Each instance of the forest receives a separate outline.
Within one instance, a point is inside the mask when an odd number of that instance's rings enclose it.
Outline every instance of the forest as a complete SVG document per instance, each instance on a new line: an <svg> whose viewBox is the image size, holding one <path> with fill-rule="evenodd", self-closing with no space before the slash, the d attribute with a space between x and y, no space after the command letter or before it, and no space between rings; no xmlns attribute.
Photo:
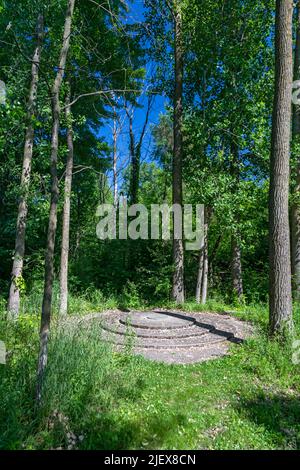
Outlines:
<svg viewBox="0 0 300 470"><path fill-rule="evenodd" d="M13 0L0 1L0 450L300 450L300 0ZM199 242L197 246L187 232Z"/></svg>

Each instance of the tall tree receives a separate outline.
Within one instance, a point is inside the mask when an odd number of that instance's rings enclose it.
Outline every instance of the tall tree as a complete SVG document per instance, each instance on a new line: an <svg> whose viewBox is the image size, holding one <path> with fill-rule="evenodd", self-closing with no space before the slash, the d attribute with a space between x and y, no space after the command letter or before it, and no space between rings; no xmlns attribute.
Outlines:
<svg viewBox="0 0 300 470"><path fill-rule="evenodd" d="M136 133L134 130L134 116L135 108L133 103L130 107L126 102L125 105L125 109L129 124L129 138L130 160L130 171L129 194L129 199L131 204L138 204L138 197L140 180L140 176L141 154L143 141L145 136L149 120L152 102L153 95L149 94L148 97L145 116L144 122L138 139L136 139Z"/></svg>
<svg viewBox="0 0 300 470"><path fill-rule="evenodd" d="M300 300L300 203L299 199L300 191L300 156L298 156L296 166L295 185L293 189L293 198L291 210L291 230L292 248L291 252L292 258L292 264L293 286L294 296L296 300ZM297 5L296 26L296 40L294 60L294 81L300 80L300 2L299 0ZM296 145L299 143L300 129L300 105L293 105L293 141Z"/></svg>
<svg viewBox="0 0 300 470"><path fill-rule="evenodd" d="M60 304L59 311L61 315L65 315L67 313L68 303L68 276L69 254L70 223L71 203L72 180L73 168L74 152L73 131L72 116L70 104L71 86L69 82L69 89L66 98L65 112L67 124L67 144L68 150L65 174L64 197L63 220L62 234L61 251L60 278Z"/></svg>
<svg viewBox="0 0 300 470"><path fill-rule="evenodd" d="M240 230L238 226L240 221L239 212L239 207L236 207L234 211L234 226L233 231L231 237L231 270L232 280L233 296L239 301L241 301L243 294L242 260L241 253L241 241ZM237 143L233 139L231 146L231 156L232 160L231 167L232 175L234 179L233 188L235 192L239 189L240 179L240 170L239 151Z"/></svg>
<svg viewBox="0 0 300 470"><path fill-rule="evenodd" d="M241 257L240 236L238 231L232 235L231 240L231 263L232 285L234 297L241 301L243 294L243 289L242 266Z"/></svg>
<svg viewBox="0 0 300 470"><path fill-rule="evenodd" d="M289 164L290 142L291 108L291 95L293 74L292 53L292 32L293 0L276 0L275 50L275 91L272 126L272 142L270 166L269 220L270 265L270 289L269 293L270 301L270 334L284 334L285 330L291 328L292 320L291 279L290 242L288 209L289 189Z"/></svg>
<svg viewBox="0 0 300 470"><path fill-rule="evenodd" d="M204 267L204 238L202 238L201 243L201 247L199 253L198 261L197 274L196 291L195 295L196 301L197 303L201 303L202 297L202 286Z"/></svg>
<svg viewBox="0 0 300 470"><path fill-rule="evenodd" d="M20 188L21 192L18 208L15 245L8 304L8 318L16 320L19 314L20 300L20 285L22 281L23 268L25 251L25 241L28 206L27 202L30 183L34 138L34 130L35 126L34 121L36 113L37 97L37 92L39 77L39 72L42 44L43 41L44 19L43 13L39 13L37 21L36 36L36 44L32 59L31 78L27 107L26 126L21 182Z"/></svg>
<svg viewBox="0 0 300 470"><path fill-rule="evenodd" d="M183 200L182 193L182 171L183 139L182 129L183 121L183 83L184 61L183 38L183 28L182 7L181 2L174 2L174 38L175 42L174 46L175 66L174 112L174 142L173 165L173 204L177 204L182 207ZM183 237L176 239L174 229L173 246L173 260L174 264L173 285L172 293L174 301L178 303L183 303L185 298L184 287L184 246Z"/></svg>
<svg viewBox="0 0 300 470"><path fill-rule="evenodd" d="M40 348L38 366L38 374L37 397L39 403L41 400L42 384L44 372L47 364L48 354L48 343L50 328L53 282L54 278L54 253L57 223L57 209L59 194L59 186L57 172L57 168L59 137L60 116L61 112L60 103L60 92L66 66L67 58L69 50L72 26L72 21L75 3L75 0L68 0L67 10L66 12L62 45L60 53L60 57L56 75L53 85L52 90L51 102L52 106L52 122L51 145L51 198L45 262L45 273L44 290L41 319L40 340Z"/></svg>
<svg viewBox="0 0 300 470"><path fill-rule="evenodd" d="M208 290L208 276L209 272L208 271L209 267L208 256L208 237L209 223L211 214L211 210L209 207L205 206L204 213L204 236L203 259L203 272L202 279L201 300L201 304L205 304L207 300Z"/></svg>
<svg viewBox="0 0 300 470"><path fill-rule="evenodd" d="M113 108L113 190L114 206L117 207L118 203L118 175L117 171L118 149L118 121L116 107L115 105Z"/></svg>
<svg viewBox="0 0 300 470"><path fill-rule="evenodd" d="M203 238L201 241L201 248L199 254L198 266L197 271L196 294L196 302L199 303L205 304L207 300L208 292L209 263L208 252L208 234L210 221L212 214L212 208L205 205L204 210L204 217Z"/></svg>

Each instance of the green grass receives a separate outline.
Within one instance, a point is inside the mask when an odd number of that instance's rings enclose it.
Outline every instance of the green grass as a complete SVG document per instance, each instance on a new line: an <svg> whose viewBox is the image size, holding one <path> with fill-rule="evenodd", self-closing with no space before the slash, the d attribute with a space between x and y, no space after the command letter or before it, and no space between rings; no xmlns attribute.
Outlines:
<svg viewBox="0 0 300 470"><path fill-rule="evenodd" d="M95 323L76 329L71 328L63 332L53 328L47 373L44 388L44 401L40 411L34 408L35 375L38 345L37 341L38 319L36 314L23 315L18 326L7 326L2 318L0 325L0 339L5 341L11 352L6 366L0 364L0 448L11 449L45 449L64 448L99 449L300 449L300 365L293 365L291 346L284 347L277 342L269 342L265 334L267 319L267 308L262 305L246 307L234 307L211 301L205 308L190 302L181 307L187 310L210 310L222 312L230 310L237 317L250 319L259 326L257 335L242 346L233 345L229 356L197 365L179 366L155 363L127 354L114 353L100 339L99 325ZM299 337L299 308L295 308L296 333ZM102 310L100 303L95 306L90 310ZM77 299L79 309L83 299ZM164 305L170 308L172 304Z"/></svg>

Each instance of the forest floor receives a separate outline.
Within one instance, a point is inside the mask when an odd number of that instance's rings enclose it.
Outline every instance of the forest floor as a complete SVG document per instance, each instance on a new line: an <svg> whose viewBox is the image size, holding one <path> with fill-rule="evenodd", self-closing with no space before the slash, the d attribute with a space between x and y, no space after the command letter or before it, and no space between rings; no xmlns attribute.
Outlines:
<svg viewBox="0 0 300 470"><path fill-rule="evenodd" d="M87 328L68 334L53 327L47 374L44 385L44 399L42 407L37 411L34 406L35 379L38 344L37 340L38 316L33 312L21 315L19 326L9 327L4 323L4 313L0 324L0 340L5 341L10 352L7 365L0 365L0 449L55 449L59 448L100 449L300 449L300 365L294 364L292 344L284 347L277 342L269 342L266 335L267 307L263 305L239 308L223 305L212 301L205 307L189 303L181 307L186 311L210 310L218 312L231 311L235 317L252 321L256 326L257 334L240 346L233 345L228 356L199 364L187 365L169 365L148 361L141 357L132 355L129 347L125 354L116 353L100 340L97 328ZM82 311L99 310L99 305L82 304ZM296 336L300 337L299 328L299 307L295 309L296 326ZM107 303L101 307L107 309Z"/></svg>

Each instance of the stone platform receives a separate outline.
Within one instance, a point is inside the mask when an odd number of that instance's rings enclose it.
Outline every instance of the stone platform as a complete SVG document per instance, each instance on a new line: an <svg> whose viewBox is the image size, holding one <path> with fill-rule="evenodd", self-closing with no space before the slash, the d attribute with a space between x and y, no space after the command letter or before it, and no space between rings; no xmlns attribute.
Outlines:
<svg viewBox="0 0 300 470"><path fill-rule="evenodd" d="M131 345L134 353L139 354L148 359L168 363L186 364L204 361L225 355L228 351L230 343L239 344L252 333L252 327L247 323L228 315L209 313L187 313L175 310L170 311L164 310L154 310L150 311L133 311L129 312L111 311L89 316L91 318L101 320L102 338L111 343L120 351Z"/></svg>

